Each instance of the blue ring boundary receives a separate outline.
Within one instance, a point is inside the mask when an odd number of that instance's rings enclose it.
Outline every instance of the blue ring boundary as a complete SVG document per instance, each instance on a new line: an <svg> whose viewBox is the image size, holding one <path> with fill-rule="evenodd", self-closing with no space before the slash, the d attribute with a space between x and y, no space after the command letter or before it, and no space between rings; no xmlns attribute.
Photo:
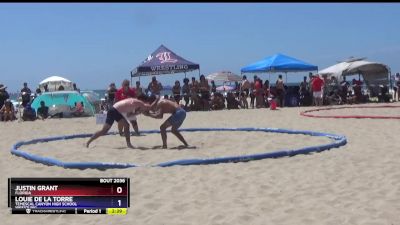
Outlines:
<svg viewBox="0 0 400 225"><path fill-rule="evenodd" d="M258 132L283 133L290 134L300 134L312 136L326 137L334 141L328 144L308 147L297 149L255 154L238 156L221 157L206 159L185 159L161 163L151 166L154 167L167 167L179 165L181 166L190 165L202 165L224 163L246 162L254 160L259 160L269 158L277 158L289 156L294 156L300 154L308 154L314 152L319 152L333 148L338 148L346 144L347 140L345 136L333 134L301 130L293 130L274 128L188 128L184 129L180 129L181 132L195 132L218 131L235 131ZM64 162L53 158L40 156L19 150L20 146L34 144L42 142L47 142L59 140L65 140L77 138L87 138L92 136L92 134L77 134L75 135L59 136L44 138L40 138L27 141L21 141L13 145L11 150L11 154L22 157L35 162L53 166L57 166L65 168L78 169L89 169L89 168L102 170L109 169L141 167L137 165L128 163L85 162ZM160 130L149 130L140 132L144 134L149 134L160 133ZM106 135L115 135L117 132L110 132Z"/></svg>

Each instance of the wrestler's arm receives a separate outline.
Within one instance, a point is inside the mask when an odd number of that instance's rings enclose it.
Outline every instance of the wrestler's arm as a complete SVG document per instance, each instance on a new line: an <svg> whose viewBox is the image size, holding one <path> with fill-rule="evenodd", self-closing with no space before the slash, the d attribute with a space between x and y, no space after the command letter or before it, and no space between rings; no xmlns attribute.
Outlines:
<svg viewBox="0 0 400 225"><path fill-rule="evenodd" d="M154 111L156 108L157 104L160 99L160 97L157 97L150 106L150 110Z"/></svg>
<svg viewBox="0 0 400 225"><path fill-rule="evenodd" d="M163 118L163 114L164 114L162 110L160 109L161 110L156 111L158 112L152 113L149 111L143 112L143 115L151 117L157 119L161 119Z"/></svg>
<svg viewBox="0 0 400 225"><path fill-rule="evenodd" d="M163 118L164 111L162 107L158 107L160 108L155 112L154 113L149 111L147 111L143 112L144 115L154 118L159 119Z"/></svg>

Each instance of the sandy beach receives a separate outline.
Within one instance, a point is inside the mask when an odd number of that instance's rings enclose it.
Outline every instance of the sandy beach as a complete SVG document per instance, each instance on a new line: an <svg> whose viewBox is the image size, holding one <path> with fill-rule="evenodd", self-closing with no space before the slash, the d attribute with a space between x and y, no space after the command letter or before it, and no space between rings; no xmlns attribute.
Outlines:
<svg viewBox="0 0 400 225"><path fill-rule="evenodd" d="M268 109L228 110L204 112L189 112L181 128L244 127L262 127L307 130L346 135L348 143L341 148L314 154L238 163L194 166L178 166L163 168L150 166L161 162L182 159L241 155L304 147L329 143L328 138L283 134L248 132L182 132L189 144L196 149L177 149L181 144L173 134L168 133L168 150L163 150L158 147L162 144L160 134L148 134L139 137L131 136L132 144L140 149L127 149L125 139L117 135L105 136L93 142L89 149L83 147L87 139L76 139L37 144L21 147L28 152L68 161L126 162L138 164L141 168L99 170L91 169L84 170L68 169L40 164L10 154L11 145L19 141L43 137L96 132L102 125L96 125L94 117L71 119L52 119L44 121L0 123L1 140L0 145L1 171L0 188L1 224L44 224L48 225L91 224L152 224L156 225L221 224L283 224L350 225L359 224L400 225L400 120L388 119L333 119L300 117L299 112L315 107L292 107L273 111ZM131 205L126 216L94 215L11 215L7 207L7 181L8 177L131 177ZM400 115L400 108L372 108L368 109L348 109L321 111L314 114L345 115ZM163 121L139 116L138 121L140 130L157 130ZM116 132L116 123L111 129ZM400 106L398 102L390 104Z"/></svg>

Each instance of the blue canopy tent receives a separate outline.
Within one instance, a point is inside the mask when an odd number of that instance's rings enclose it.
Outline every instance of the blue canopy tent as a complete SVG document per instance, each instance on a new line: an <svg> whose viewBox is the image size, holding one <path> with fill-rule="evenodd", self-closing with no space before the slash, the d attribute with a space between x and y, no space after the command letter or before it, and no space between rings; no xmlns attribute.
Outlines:
<svg viewBox="0 0 400 225"><path fill-rule="evenodd" d="M279 53L244 67L241 69L241 73L249 73L272 72L284 72L286 75L286 81L287 79L287 72L294 72L313 71L318 70L318 67L302 61L295 58L284 55Z"/></svg>
<svg viewBox="0 0 400 225"><path fill-rule="evenodd" d="M302 61L295 58L284 55L279 53L272 56L266 58L262 60L249 65L241 69L241 73L250 73L273 72L271 73L280 72L284 72L286 77L286 83L287 81L287 72L294 72L313 71L318 70L318 67ZM286 105L296 106L298 103L297 91L296 93L293 89L290 94L286 95L285 102L289 102L289 104L286 103ZM270 76L269 79L270 81Z"/></svg>
<svg viewBox="0 0 400 225"><path fill-rule="evenodd" d="M181 57L167 48L163 45L162 45L145 59L143 63L131 71L131 78L136 77L145 76L166 74L181 73L185 73L186 78L186 73L195 70L199 70L199 76L200 74L200 68L199 64L194 63L187 60Z"/></svg>

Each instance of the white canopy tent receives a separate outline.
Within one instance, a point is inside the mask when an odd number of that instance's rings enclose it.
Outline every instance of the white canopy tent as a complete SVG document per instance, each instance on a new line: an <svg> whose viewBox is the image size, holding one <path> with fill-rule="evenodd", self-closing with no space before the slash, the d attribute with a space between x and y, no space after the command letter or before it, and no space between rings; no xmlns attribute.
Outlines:
<svg viewBox="0 0 400 225"><path fill-rule="evenodd" d="M324 69L318 72L318 74L328 76L334 76L338 78L341 78L343 71L346 70L349 65L350 64L346 62L343 62L339 63Z"/></svg>
<svg viewBox="0 0 400 225"><path fill-rule="evenodd" d="M351 58L347 60L334 65L324 69L318 72L319 75L334 76L339 80L343 80L343 77L347 76L356 75L362 76L362 77L366 84L375 89L379 88L379 85L389 85L389 78L390 68L386 65L381 63L366 61L365 58Z"/></svg>
<svg viewBox="0 0 400 225"><path fill-rule="evenodd" d="M43 91L44 91L44 87L47 83L48 89L48 91L57 91L59 87L60 86L62 85L66 91L69 90L73 90L73 82L65 78L58 76L50 76L39 83L39 88Z"/></svg>
<svg viewBox="0 0 400 225"><path fill-rule="evenodd" d="M356 61L352 63L351 63L344 72L345 75L349 75L360 74L362 75L364 80L369 81L367 82L371 85L382 85L386 84L386 86L389 82L389 76L390 68L384 64L374 62L364 61Z"/></svg>

